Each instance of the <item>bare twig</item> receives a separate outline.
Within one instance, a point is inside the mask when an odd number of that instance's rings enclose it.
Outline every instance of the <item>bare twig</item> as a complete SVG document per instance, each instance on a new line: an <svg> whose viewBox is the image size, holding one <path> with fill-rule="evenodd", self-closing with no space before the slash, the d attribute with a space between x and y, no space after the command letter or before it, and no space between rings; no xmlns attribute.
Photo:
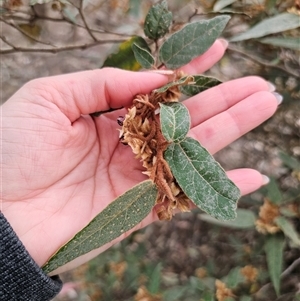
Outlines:
<svg viewBox="0 0 300 301"><path fill-rule="evenodd" d="M13 23L7 21L1 17L0 16L0 21L1 21L11 27L15 29L25 36L40 44L48 45L53 46L50 42L45 42L38 39L29 34Z"/></svg>
<svg viewBox="0 0 300 301"><path fill-rule="evenodd" d="M63 18L53 18L45 16L43 16L37 15L39 16L34 16L34 19L44 20L47 21L64 23L68 23L71 25L85 29L87 29L85 26L78 23L75 23L71 21L63 16ZM131 37L132 35L133 34L118 33L110 31L100 29L96 29L89 27L89 31L102 34L106 34L120 36L126 36Z"/></svg>
<svg viewBox="0 0 300 301"><path fill-rule="evenodd" d="M85 27L89 34L95 42L96 40L97 42L97 39L91 30L89 26L90 25L88 25L83 12L83 0L80 0L80 8L79 6L78 11L85 26Z"/></svg>
<svg viewBox="0 0 300 301"><path fill-rule="evenodd" d="M296 259L281 275L281 278L283 278L287 276L299 265L300 265L300 258Z"/></svg>
<svg viewBox="0 0 300 301"><path fill-rule="evenodd" d="M274 68L281 70L297 78L300 78L300 75L293 71L287 69L281 66L276 65L268 62L269 61L262 60L259 58L248 53L243 50L241 50L231 46L230 45L227 49L230 51L237 53L257 63L267 67Z"/></svg>
<svg viewBox="0 0 300 301"><path fill-rule="evenodd" d="M9 42L8 42L4 36L0 36L1 39L12 48L8 49L0 49L0 54L5 54L22 52L43 53L56 53L66 51L79 49L83 50L89 48L99 45L103 44L107 44L118 43L126 41L127 40L99 40L89 43L82 43L84 44L66 46L47 48L40 48L24 47L20 47L16 46Z"/></svg>
<svg viewBox="0 0 300 301"><path fill-rule="evenodd" d="M193 17L200 14L198 14L198 10L196 7L195 10L193 14L189 16L188 21L190 23Z"/></svg>
<svg viewBox="0 0 300 301"><path fill-rule="evenodd" d="M34 6L31 6L32 13L16 10L10 9L9 11L13 13L22 13L28 16L26 17L28 18L12 15L8 17L13 20L30 21L42 20L54 22L69 23L70 25L82 28L87 29L85 25L82 25L78 23L76 23L68 19L64 16L62 14L62 18L54 18L46 16L42 16L38 14L34 8ZM120 36L124 37L125 36L131 37L132 35L133 34L119 33L102 29L96 29L89 27L89 31L97 33L106 34Z"/></svg>

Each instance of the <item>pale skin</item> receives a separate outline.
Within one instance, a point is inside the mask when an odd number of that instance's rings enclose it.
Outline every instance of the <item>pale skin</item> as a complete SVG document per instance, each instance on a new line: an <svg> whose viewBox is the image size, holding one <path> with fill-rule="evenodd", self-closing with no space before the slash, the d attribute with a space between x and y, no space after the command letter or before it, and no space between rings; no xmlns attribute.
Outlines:
<svg viewBox="0 0 300 301"><path fill-rule="evenodd" d="M94 217L118 196L146 178L142 173L143 169L140 162L133 157L130 147L119 143L117 117L124 114L124 109L92 118L89 114L98 111L129 106L134 96L139 93L146 93L165 84L168 80L167 76L148 72L132 72L115 69L102 69L33 80L25 85L10 98L2 107L2 175L1 210L30 254L40 267L56 250L70 239ZM196 139L213 154L217 152L273 115L276 110L278 103L268 84L264 79L252 76L227 82L206 91L185 101L191 115L192 127L189 135ZM254 191L264 184L264 178L258 171L251 169L237 169L226 172L230 179L234 181L243 195ZM223 56L226 46L217 40L214 45L203 55L194 60L182 69L189 74L203 73ZM56 272L60 272L75 267L102 252L131 233L157 220L154 211L133 229L99 249L75 261Z"/></svg>

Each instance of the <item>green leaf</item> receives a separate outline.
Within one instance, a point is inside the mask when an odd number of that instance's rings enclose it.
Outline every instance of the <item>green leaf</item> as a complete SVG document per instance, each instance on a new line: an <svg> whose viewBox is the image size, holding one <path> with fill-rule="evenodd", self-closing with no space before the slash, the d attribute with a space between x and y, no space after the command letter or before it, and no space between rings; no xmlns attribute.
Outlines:
<svg viewBox="0 0 300 301"><path fill-rule="evenodd" d="M264 247L266 254L267 261L269 274L277 295L278 297L280 294L280 276L282 272L283 253L285 244L285 240L284 236L279 234L280 235L271 235L267 237L267 240Z"/></svg>
<svg viewBox="0 0 300 301"><path fill-rule="evenodd" d="M219 16L209 20L204 20L189 24L184 27L179 31L170 36L162 45L159 51L159 55L161 62L165 64L168 69L176 69L186 64L196 57L204 53L214 42L220 35L224 29L230 18L231 17L223 15L225 16Z"/></svg>
<svg viewBox="0 0 300 301"><path fill-rule="evenodd" d="M163 294L163 300L166 301L177 301L181 298L187 293L188 287L184 286L174 286L170 288L165 290Z"/></svg>
<svg viewBox="0 0 300 301"><path fill-rule="evenodd" d="M290 48L288 49L298 50L299 52L300 46L300 38L298 37L269 37L267 38L259 39L258 41L261 43L272 45L277 47Z"/></svg>
<svg viewBox="0 0 300 301"><path fill-rule="evenodd" d="M201 297L200 301L215 301L214 294L214 292L208 291L204 292L201 296Z"/></svg>
<svg viewBox="0 0 300 301"><path fill-rule="evenodd" d="M129 10L128 14L133 16L135 17L139 17L140 15L141 8L142 2L139 0L130 0L129 6Z"/></svg>
<svg viewBox="0 0 300 301"><path fill-rule="evenodd" d="M160 118L161 130L163 135L168 142L174 142L176 143L182 141L186 136L190 128L190 116L187 108L181 103L173 102L174 103L160 104Z"/></svg>
<svg viewBox="0 0 300 301"><path fill-rule="evenodd" d="M168 32L169 28L172 23L172 14L173 13L168 10L167 1L164 1L160 4L154 5L149 11L145 19L144 27L144 31L145 35L151 39L156 40L162 37Z"/></svg>
<svg viewBox="0 0 300 301"><path fill-rule="evenodd" d="M300 237L296 230L294 226L289 220L282 216L281 216L275 219L276 226L277 225L282 230L286 237L290 238L295 245L300 246Z"/></svg>
<svg viewBox="0 0 300 301"><path fill-rule="evenodd" d="M235 185L227 176L225 172L209 153L206 149L201 146L199 142L189 137L179 143L174 143L170 144L164 154L165 159L168 163L175 178L182 189L189 198L201 209L218 219L225 220L231 220L236 218L236 203L240 196L240 191Z"/></svg>
<svg viewBox="0 0 300 301"><path fill-rule="evenodd" d="M221 83L223 83L221 81L215 78L207 76L199 75L193 75L194 81L194 83L192 84L180 87L181 92L186 95L189 96L193 96L210 88L220 84Z"/></svg>
<svg viewBox="0 0 300 301"><path fill-rule="evenodd" d="M245 295L240 297L240 301L252 301L253 300L251 296L247 296Z"/></svg>
<svg viewBox="0 0 300 301"><path fill-rule="evenodd" d="M161 281L161 274L162 268L162 264L161 262L157 264L153 271L149 280L149 282L147 286L148 290L151 294L156 294L158 293Z"/></svg>
<svg viewBox="0 0 300 301"><path fill-rule="evenodd" d="M137 185L123 194L110 204L101 212L84 228L79 232L68 242L55 253L43 267L44 272L48 273L82 255L87 253L94 249L98 248L118 237L123 233L131 229L145 218L150 213L152 208L154 205L157 193L156 187L151 180L147 180Z"/></svg>
<svg viewBox="0 0 300 301"><path fill-rule="evenodd" d="M133 52L132 47L133 44L136 44L142 48L147 50L150 51L148 46L146 42L142 37L136 36L120 44L116 52L109 55L104 62L102 67L115 67L126 70L130 70L135 71L140 70L142 66L138 63Z"/></svg>
<svg viewBox="0 0 300 301"><path fill-rule="evenodd" d="M256 215L250 210L242 209L237 209L236 211L237 215L237 219L230 221L221 221L214 218L209 215L205 214L201 214L200 216L203 221L217 225L230 228L241 229L248 229L255 228Z"/></svg>
<svg viewBox="0 0 300 301"><path fill-rule="evenodd" d="M134 43L132 46L132 50L133 50L136 61L144 68L147 69L151 69L155 64L155 60L154 58L149 51L145 49Z"/></svg>
<svg viewBox="0 0 300 301"><path fill-rule="evenodd" d="M219 0L217 1L216 1L213 7L213 11L215 12L219 12L221 10L225 7L226 7L237 1L238 0Z"/></svg>
<svg viewBox="0 0 300 301"><path fill-rule="evenodd" d="M191 289L195 291L204 291L206 287L205 286L201 279L197 277L193 276L190 276L189 279L189 285L190 289Z"/></svg>
<svg viewBox="0 0 300 301"><path fill-rule="evenodd" d="M65 17L70 20L73 24L77 24L76 15L77 11L76 14L72 9L71 11L70 7L64 6L62 10L62 12L64 16ZM75 8L73 7L72 7L73 9Z"/></svg>
<svg viewBox="0 0 300 301"><path fill-rule="evenodd" d="M296 171L300 171L300 161L295 158L284 152L280 152L279 155L280 158L285 165L291 169Z"/></svg>
<svg viewBox="0 0 300 301"><path fill-rule="evenodd" d="M300 25L300 17L296 15L288 13L282 13L272 17L265 19L254 26L247 31L243 33L232 38L230 41L233 42L256 38L262 37L267 35L285 31L288 30L298 28Z"/></svg>
<svg viewBox="0 0 300 301"><path fill-rule="evenodd" d="M241 267L236 267L232 269L231 269L229 273L224 277L223 276L222 280L226 285L229 288L233 288L242 283L246 280L245 279L241 273Z"/></svg>
<svg viewBox="0 0 300 301"><path fill-rule="evenodd" d="M266 6L265 8L267 12L268 10L268 13L271 9L276 7L276 4L277 0L267 0Z"/></svg>
<svg viewBox="0 0 300 301"><path fill-rule="evenodd" d="M275 179L271 177L270 180L270 181L266 187L267 191L267 197L273 204L277 204L277 205L282 203L283 199L282 194L277 183Z"/></svg>
<svg viewBox="0 0 300 301"><path fill-rule="evenodd" d="M193 78L192 76L185 76L176 81L169 82L169 83L165 85L160 88L153 90L154 93L163 93L167 91L169 89L176 86L188 85L190 81L194 79Z"/></svg>

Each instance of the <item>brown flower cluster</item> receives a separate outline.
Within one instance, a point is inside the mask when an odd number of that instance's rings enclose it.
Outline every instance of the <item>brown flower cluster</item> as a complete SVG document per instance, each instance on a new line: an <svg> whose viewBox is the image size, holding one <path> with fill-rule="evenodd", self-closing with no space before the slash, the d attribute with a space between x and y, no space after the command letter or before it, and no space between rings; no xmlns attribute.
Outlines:
<svg viewBox="0 0 300 301"><path fill-rule="evenodd" d="M168 148L169 142L164 137L161 131L159 117L160 103L177 102L180 96L179 84L172 86L163 92L155 90L149 94L136 96L122 123L122 128L120 131L120 138L121 142L130 146L137 159L141 159L143 166L147 171L142 172L147 175L156 185L158 189L158 194L155 209L160 220L171 220L174 208L183 211L190 211L190 204L189 200L178 185L168 165L163 156L164 152ZM193 78L188 78L183 84L187 84ZM180 73L177 78L183 77Z"/></svg>
<svg viewBox="0 0 300 301"><path fill-rule="evenodd" d="M158 294L151 294L143 284L141 287L139 287L137 292L135 296L134 295L134 300L137 301L163 301L162 296L161 296Z"/></svg>
<svg viewBox="0 0 300 301"><path fill-rule="evenodd" d="M226 287L226 284L221 281L217 279L215 282L216 290L216 299L219 301L224 301L228 298L230 297L234 297L232 290Z"/></svg>
<svg viewBox="0 0 300 301"><path fill-rule="evenodd" d="M253 283L257 280L258 274L258 269L254 267L251 265L247 265L240 270L240 271L242 275L243 275L247 282L249 282Z"/></svg>
<svg viewBox="0 0 300 301"><path fill-rule="evenodd" d="M274 220L280 215L279 208L278 206L274 204L267 198L265 198L264 203L260 208L259 217L260 218L255 221L257 231L261 233L266 234L270 233L273 234L280 231L280 228L275 224Z"/></svg>
<svg viewBox="0 0 300 301"><path fill-rule="evenodd" d="M124 274L127 268L127 263L124 261L120 262L117 263L115 262L110 262L109 264L110 270L112 270L115 274L118 280L122 280L124 276Z"/></svg>

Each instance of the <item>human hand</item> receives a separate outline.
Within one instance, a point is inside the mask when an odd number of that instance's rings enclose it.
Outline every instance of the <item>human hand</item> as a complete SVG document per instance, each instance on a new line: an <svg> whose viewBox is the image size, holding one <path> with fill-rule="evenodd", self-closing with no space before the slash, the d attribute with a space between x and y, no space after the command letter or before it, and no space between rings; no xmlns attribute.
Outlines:
<svg viewBox="0 0 300 301"><path fill-rule="evenodd" d="M148 72L131 72L114 69L102 69L33 80L28 83L13 95L2 107L2 140L2 210L5 216L37 264L42 266L53 253L70 239L111 202L121 194L144 179L140 162L135 159L130 148L119 142L116 119L120 115L124 115L125 109L105 114L93 119L89 114L94 112L129 106L135 94L147 93L165 84L167 80L166 76ZM257 77L248 77L221 84L185 101L191 115L192 126L189 135L197 140L213 154L229 144L270 117L275 111L278 104L267 82ZM259 172L249 169L229 170L228 175L240 189L242 194L247 194L259 188L265 180ZM219 40L206 53L183 68L186 73L194 74L201 73L208 69L222 57L225 47ZM71 263L67 268L74 267L105 250L113 244L125 238L132 232L156 220L156 216L153 211L149 216L133 229L125 233L115 240Z"/></svg>

